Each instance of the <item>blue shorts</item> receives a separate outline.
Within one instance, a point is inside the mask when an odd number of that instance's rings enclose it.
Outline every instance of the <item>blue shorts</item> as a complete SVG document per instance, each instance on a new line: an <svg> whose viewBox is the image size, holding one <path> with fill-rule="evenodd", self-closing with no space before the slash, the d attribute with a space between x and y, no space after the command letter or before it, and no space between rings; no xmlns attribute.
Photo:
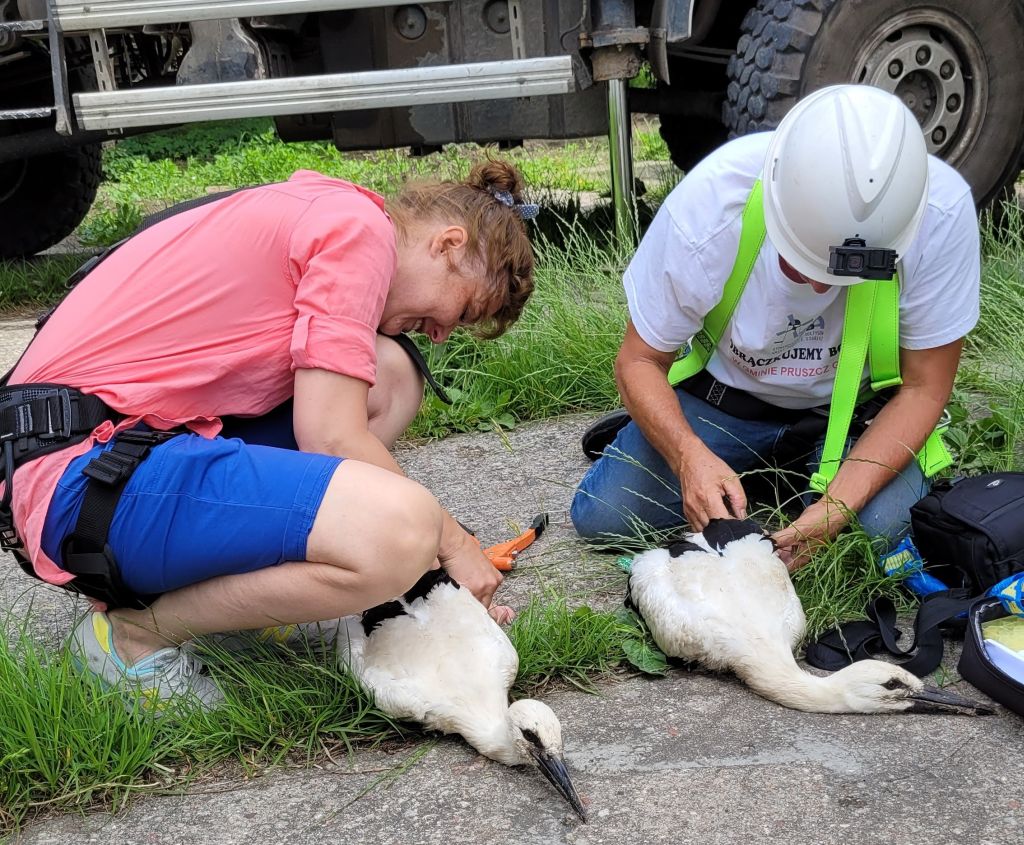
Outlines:
<svg viewBox="0 0 1024 845"><path fill-rule="evenodd" d="M119 502L109 533L109 543L126 585L136 593L151 594L166 592L221 575L247 572L293 560L305 560L308 536L329 482L341 458L249 443L237 438L218 437L211 440L192 434L182 434L155 447L132 475ZM51 500L43 530L42 547L46 554L60 566L62 541L75 527L88 478L81 473L87 463L113 444L96 447L75 459L64 473Z"/></svg>

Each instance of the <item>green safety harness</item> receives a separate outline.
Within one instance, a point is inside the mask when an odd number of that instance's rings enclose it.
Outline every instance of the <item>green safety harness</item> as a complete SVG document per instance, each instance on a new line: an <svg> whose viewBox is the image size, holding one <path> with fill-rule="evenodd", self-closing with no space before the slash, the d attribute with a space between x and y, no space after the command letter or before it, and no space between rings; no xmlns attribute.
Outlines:
<svg viewBox="0 0 1024 845"><path fill-rule="evenodd" d="M823 494L838 471L856 406L883 390L901 385L899 358L899 279L897 273L890 280L864 280L848 288L840 350L820 466L810 479L811 489ZM691 340L687 354L672 365L667 376L673 386L703 371L716 348L743 292L766 236L762 198L762 183L757 179L745 205L736 261L726 282L722 299L706 316L701 330ZM929 477L951 465L952 459L941 438L941 426L933 431L916 457L925 475ZM865 361L869 363L870 387L860 390Z"/></svg>

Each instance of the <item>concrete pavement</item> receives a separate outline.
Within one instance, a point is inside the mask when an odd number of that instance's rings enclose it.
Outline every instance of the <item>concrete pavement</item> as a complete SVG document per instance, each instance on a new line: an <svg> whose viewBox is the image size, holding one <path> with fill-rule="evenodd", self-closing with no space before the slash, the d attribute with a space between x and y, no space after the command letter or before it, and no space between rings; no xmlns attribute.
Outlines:
<svg viewBox="0 0 1024 845"><path fill-rule="evenodd" d="M484 759L456 739L441 739L396 778L378 782L407 764L420 747L406 742L306 768L271 771L257 778L230 771L179 796L139 799L121 814L60 815L35 822L15 840L26 845L73 843L213 845L354 843L524 845L531 843L792 843L852 845L898 845L1019 842L1024 815L1024 790L1019 772L1023 723L1004 709L989 718L933 716L834 716L797 713L764 701L730 678L674 670L666 679L625 678L605 685L597 696L566 688L545 697L562 719L568 764L592 814L590 824L580 825L537 772L508 769ZM521 427L504 437L476 433L399 451L399 459L410 475L430 487L457 517L476 528L485 544L503 539L541 510L551 513L552 526L507 580L500 598L516 606L548 584L604 609L619 604L625 579L608 558L590 555L574 540L566 515L572 487L586 466L577 445L588 419L575 417ZM0 580L0 606L31 617L39 637L57 646L69 629L76 605L66 593L33 583L11 563ZM0 324L0 365L13 360L31 333L31 323Z"/></svg>

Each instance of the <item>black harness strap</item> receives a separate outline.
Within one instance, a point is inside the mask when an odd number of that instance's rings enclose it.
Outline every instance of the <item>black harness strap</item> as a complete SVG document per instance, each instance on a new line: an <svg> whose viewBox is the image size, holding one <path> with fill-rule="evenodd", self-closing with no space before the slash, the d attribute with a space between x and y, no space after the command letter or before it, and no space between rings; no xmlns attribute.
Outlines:
<svg viewBox="0 0 1024 845"><path fill-rule="evenodd" d="M938 668L942 660L944 645L940 628L950 623L970 607L977 598L968 591L959 589L933 593L923 598L914 625L914 639L906 650L897 645L901 634L897 628L895 607L890 599L883 597L872 602L867 609L869 619L844 623L826 632L806 646L806 659L810 665L830 671L841 669L853 662L886 654L899 658L896 663L921 678Z"/></svg>
<svg viewBox="0 0 1024 845"><path fill-rule="evenodd" d="M121 577L120 569L109 547L108 535L120 498L130 478L152 448L181 433L133 429L118 434L111 449L103 452L86 466L83 473L90 478L74 531L66 538L62 547L63 568L77 577L66 586L83 594L105 602L110 608L121 607L143 608L151 605L159 595L137 595L126 587Z"/></svg>
<svg viewBox="0 0 1024 845"><path fill-rule="evenodd" d="M724 385L704 369L675 386L737 419L772 422L782 424L792 424L807 417L817 415L823 420L822 431L827 423L828 406L806 409L789 409L770 404L742 390Z"/></svg>
<svg viewBox="0 0 1024 845"><path fill-rule="evenodd" d="M789 426L782 440L786 450L783 455L801 456L810 453L828 427L828 405L804 409L788 409L770 404L740 389L727 386L716 379L704 369L693 376L678 383L675 387L719 409L724 413L737 419L768 422ZM620 430L630 422L631 418L627 411L621 409L601 417L584 433L582 442L584 454L593 461L601 457L606 447L612 443ZM891 392L878 394L859 404L855 409L849 431L852 436L860 436L891 396Z"/></svg>
<svg viewBox="0 0 1024 845"><path fill-rule="evenodd" d="M451 405L452 401L443 388L437 381L430 371L425 359L413 340L407 335L403 333L395 335L383 335L397 342L400 347L409 355L416 367L423 376L428 385L441 401L446 404Z"/></svg>
<svg viewBox="0 0 1024 845"><path fill-rule="evenodd" d="M106 420L116 420L119 416L97 397L62 385L48 384L31 384L0 388L0 434L6 451L9 447L15 468L27 461L80 442L99 425Z"/></svg>
<svg viewBox="0 0 1024 845"><path fill-rule="evenodd" d="M11 505L14 472L21 465L36 458L81 442L104 420L116 421L120 416L96 397L61 385L34 384L0 387L0 448L2 452L0 479L4 484L3 496L0 500L0 549L11 552L26 574L35 576L34 569L24 553L14 523Z"/></svg>

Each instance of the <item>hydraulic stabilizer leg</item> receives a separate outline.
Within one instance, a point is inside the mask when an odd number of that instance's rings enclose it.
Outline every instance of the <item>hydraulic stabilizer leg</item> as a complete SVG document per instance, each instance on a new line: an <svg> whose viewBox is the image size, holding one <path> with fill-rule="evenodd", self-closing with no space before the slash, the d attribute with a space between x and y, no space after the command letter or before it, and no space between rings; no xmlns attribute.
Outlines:
<svg viewBox="0 0 1024 845"><path fill-rule="evenodd" d="M628 80L611 78L608 82L608 108L610 173L616 232L618 239L630 245L635 245L638 234L636 196L632 155L631 120L627 97Z"/></svg>
<svg viewBox="0 0 1024 845"><path fill-rule="evenodd" d="M638 73L641 65L640 50L649 40L648 29L637 26L633 0L594 0L591 7L593 28L580 40L592 49L591 58L594 80L608 82L609 159L616 232L620 242L630 246L635 245L638 233L635 188L632 163L631 122L628 100L628 81Z"/></svg>

